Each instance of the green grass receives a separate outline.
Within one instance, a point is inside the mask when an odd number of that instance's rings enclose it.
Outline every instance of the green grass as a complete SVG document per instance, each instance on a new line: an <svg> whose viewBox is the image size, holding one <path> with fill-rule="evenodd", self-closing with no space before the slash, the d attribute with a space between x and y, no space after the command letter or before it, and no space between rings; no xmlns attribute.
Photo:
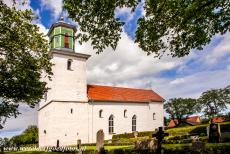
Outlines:
<svg viewBox="0 0 230 154"><path fill-rule="evenodd" d="M51 152L37 151L20 151L16 152L4 152L7 154L51 154ZM62 153L56 152L52 152L52 154L60 154Z"/></svg>
<svg viewBox="0 0 230 154"><path fill-rule="evenodd" d="M51 152L37 151L21 151L17 152L4 152L7 154L51 154ZM110 150L121 149L131 149L135 147L131 145L129 146L105 146L105 150L112 151ZM86 150L96 150L96 146L85 146L86 148ZM52 154L61 154L58 152L52 152Z"/></svg>
<svg viewBox="0 0 230 154"><path fill-rule="evenodd" d="M206 127L210 124L203 124L199 125L193 126L188 126L176 128L172 128L165 131L167 132L171 135L169 136L184 135L194 133L206 133ZM229 132L230 130L229 124L230 126L230 122L223 122L225 123L220 123L220 127L222 128L225 127L225 129L229 127L229 128Z"/></svg>
<svg viewBox="0 0 230 154"><path fill-rule="evenodd" d="M169 150L172 149L178 149L182 150L186 148L188 149L193 144L189 143L187 144L163 144L162 147ZM18 152L6 152L6 154L61 154L57 152L51 152L53 153L49 152L35 151L22 151ZM206 146L207 149L219 147L230 147L230 143L207 143ZM117 149L132 149L135 147L133 146L105 146L105 149L109 151ZM96 150L96 146L86 146L86 150Z"/></svg>
<svg viewBox="0 0 230 154"><path fill-rule="evenodd" d="M191 147L192 143L189 143L185 144L163 144L162 147L166 149L183 149L187 147ZM229 141L228 143L206 143L205 146L206 148L210 148L217 147L225 146L227 146L225 147L230 146L230 145Z"/></svg>
<svg viewBox="0 0 230 154"><path fill-rule="evenodd" d="M105 146L105 150L109 150L108 151L116 149L130 149L134 147L133 145L125 145L123 146ZM96 146L85 146L86 148L86 150L96 150Z"/></svg>

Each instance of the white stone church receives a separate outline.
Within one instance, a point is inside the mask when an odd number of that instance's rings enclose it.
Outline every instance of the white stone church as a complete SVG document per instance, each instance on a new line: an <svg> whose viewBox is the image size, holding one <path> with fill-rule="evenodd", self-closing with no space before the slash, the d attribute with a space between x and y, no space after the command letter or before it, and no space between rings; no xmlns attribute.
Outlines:
<svg viewBox="0 0 230 154"><path fill-rule="evenodd" d="M145 131L154 130L158 127L163 126L163 105L164 99L152 90L116 87L97 85L91 85L87 84L86 75L86 63L90 56L85 54L74 52L74 36L76 31L76 27L62 21L58 21L51 26L48 33L50 41L50 52L52 56L52 61L53 65L52 70L53 72L52 81L48 81L45 77L43 80L47 81L49 89L41 101L39 105L38 117L39 135L39 147L50 146L57 146L76 145L78 139L80 139L82 143L96 143L96 132L102 128L105 134L105 139L111 139L113 134L117 134L128 133L136 131Z"/></svg>

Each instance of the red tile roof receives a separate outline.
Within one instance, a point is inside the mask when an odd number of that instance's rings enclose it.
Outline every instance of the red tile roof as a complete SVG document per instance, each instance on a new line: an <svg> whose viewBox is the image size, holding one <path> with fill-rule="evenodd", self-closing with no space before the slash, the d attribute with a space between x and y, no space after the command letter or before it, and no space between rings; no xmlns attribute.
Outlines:
<svg viewBox="0 0 230 154"><path fill-rule="evenodd" d="M186 121L190 123L191 123L195 124L200 122L198 121L200 117L198 116L191 116L193 117L188 117Z"/></svg>
<svg viewBox="0 0 230 154"><path fill-rule="evenodd" d="M186 122L190 123L196 125L194 124L199 124L201 122L199 118L201 117L198 116L190 116L192 117L188 117L186 120ZM178 120L176 119L172 120L174 119L171 119L168 125L169 128L175 127L178 123Z"/></svg>
<svg viewBox="0 0 230 154"><path fill-rule="evenodd" d="M163 102L164 100L162 97L153 91L152 90L138 89L129 88L115 87L108 86L94 85L87 85L87 92L89 100L98 101L104 101L123 102L134 102L143 103L152 101L155 102Z"/></svg>
<svg viewBox="0 0 230 154"><path fill-rule="evenodd" d="M176 126L177 123L178 125L178 120L176 119L172 120L174 119L171 119L168 125L169 128L172 128Z"/></svg>
<svg viewBox="0 0 230 154"><path fill-rule="evenodd" d="M216 118L212 118L213 122L215 123L219 123L224 122L224 118L222 117L214 117Z"/></svg>

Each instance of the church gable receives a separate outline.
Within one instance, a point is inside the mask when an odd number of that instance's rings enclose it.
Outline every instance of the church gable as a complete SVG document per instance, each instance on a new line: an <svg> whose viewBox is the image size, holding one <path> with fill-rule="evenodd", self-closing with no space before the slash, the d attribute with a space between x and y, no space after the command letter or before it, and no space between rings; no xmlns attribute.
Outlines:
<svg viewBox="0 0 230 154"><path fill-rule="evenodd" d="M129 88L117 87L106 86L96 85L87 85L87 93L89 100L94 101L102 101L121 102L135 102L139 103L158 102L163 102L164 100L162 97L153 91L152 90L140 89Z"/></svg>

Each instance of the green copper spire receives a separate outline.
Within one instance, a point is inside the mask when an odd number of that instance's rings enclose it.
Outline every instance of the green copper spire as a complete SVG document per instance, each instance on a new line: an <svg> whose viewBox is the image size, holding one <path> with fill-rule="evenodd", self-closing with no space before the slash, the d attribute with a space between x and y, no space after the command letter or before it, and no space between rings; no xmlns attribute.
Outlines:
<svg viewBox="0 0 230 154"><path fill-rule="evenodd" d="M62 16L59 21L53 24L52 24L51 28L50 28L48 33L50 46L51 49L64 49L70 51L74 51L74 36L76 31L76 27L75 26L68 23L64 22L64 18Z"/></svg>

